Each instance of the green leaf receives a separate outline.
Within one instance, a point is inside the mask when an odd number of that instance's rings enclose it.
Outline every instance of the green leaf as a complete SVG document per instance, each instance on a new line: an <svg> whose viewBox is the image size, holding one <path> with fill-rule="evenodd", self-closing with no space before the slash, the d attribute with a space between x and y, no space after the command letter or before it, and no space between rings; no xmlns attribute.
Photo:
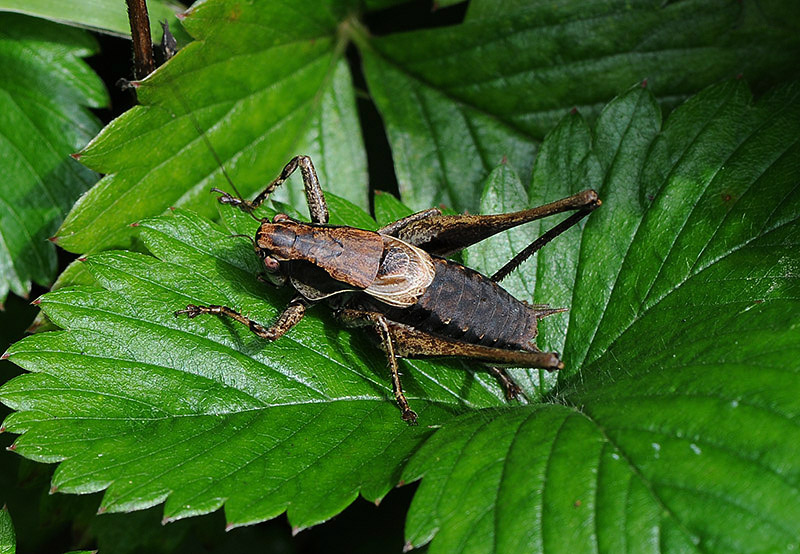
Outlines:
<svg viewBox="0 0 800 554"><path fill-rule="evenodd" d="M580 515L599 507L593 504L594 496L588 489L596 478L593 465L603 448L602 436L585 417L565 406L547 405L506 411L470 414L446 426L424 445L407 466L404 476L412 479L425 476L414 498L407 521L408 544L418 547L434 538L430 552L526 552L547 551L586 552L591 541L586 541L594 531L591 525L576 525Z"/></svg>
<svg viewBox="0 0 800 554"><path fill-rule="evenodd" d="M66 287L70 287L76 285L97 285L97 282L92 275L87 269L83 258L79 258L70 263L59 275L50 288L51 292ZM42 311L39 311L28 329L28 332L40 332L58 329L46 317Z"/></svg>
<svg viewBox="0 0 800 554"><path fill-rule="evenodd" d="M16 544L13 523L7 509L4 505L0 510L0 554L14 554L16 551Z"/></svg>
<svg viewBox="0 0 800 554"><path fill-rule="evenodd" d="M361 206L367 207L365 157L358 129L351 79L342 55L345 41L337 35L337 25L350 9L344 2L309 7L306 16L297 18L292 4L278 2L256 8L231 0L205 2L190 10L183 24L196 39L139 85L138 92L141 104L111 123L82 153L81 161L108 175L76 204L59 232L59 245L73 252L87 252L115 246L130 246L133 237L129 224L172 207L188 207L210 217L216 213L208 193L213 186L233 192L214 156L220 159L238 189L247 196L262 190L294 155L311 152L324 185ZM290 201L298 208L305 199L296 177L276 198Z"/></svg>
<svg viewBox="0 0 800 554"><path fill-rule="evenodd" d="M320 308L276 344L267 345L239 325L213 318L175 319L171 313L190 302L229 304L263 323L271 322L290 297L255 281L260 268L249 241L230 234L253 234L257 222L218 204L206 192L212 186L229 189L195 124L203 128L239 187L252 194L275 176L299 143L339 168L319 167L321 177L351 169L355 179L366 178L353 123L352 84L340 52L354 32L367 63L385 64L376 51L426 34L367 39L341 3L298 19L287 2L252 13L247 5L209 0L187 22L201 39L140 87L145 105L109 126L83 157L112 174L77 206L61 240L77 251L138 242L152 253L104 252L75 265L67 276L75 285L42 297L43 310L62 330L29 337L8 351L12 360L32 371L0 388L0 398L16 410L3 425L20 435L12 449L35 460L60 463L53 482L56 491L79 492L106 490L101 511L126 511L165 502L166 521L224 508L230 525L245 525L288 511L292 525L301 528L329 518L358 496L378 500L399 480L425 476L409 518L408 537L414 546L432 540L431 551L620 550L772 551L797 546L798 497L797 430L797 348L798 88L781 88L754 105L743 83L726 82L687 102L661 126L661 113L715 71L732 72L728 57L709 55L709 66L676 36L722 41L733 53L747 50L765 83L797 53L793 42L757 20L794 24L771 5L726 4L718 11L726 29L742 6L734 31L716 35L698 2L659 4L658 17L615 20L597 3L582 25L556 24L545 18L519 36L527 44L553 33L591 34L594 22L620 25L612 44L656 45L660 67L686 90L669 96L650 73L656 97L637 87L602 110L600 95L583 109L593 128L579 114L568 115L539 147L540 134L507 129L488 103L500 90L487 87L477 116L456 92L422 80L415 90L435 105L435 129L447 139L424 153L463 172L452 190L490 212L535 205L593 186L606 203L583 224L549 245L504 284L526 300L571 308L542 322L539 347L562 351L567 367L556 384L533 373L523 384L539 405L507 407L496 384L458 363L404 362L404 384L424 426L411 430L398 419L383 357L361 332L344 330ZM485 271L553 223L547 220L503 236L467 256ZM393 141L395 159L418 172L422 193L434 174L412 147L430 132L410 123L395 134L412 146L405 152ZM618 90L631 56L615 54L609 58L620 66L587 72L583 86L609 95ZM357 182L358 201L329 198L337 222L375 228L365 213L365 186ZM396 65L376 97L407 110L404 67ZM466 24L502 30L516 15L476 11L486 3L475 0ZM463 141L471 136L457 128L459 109L481 125L483 142L473 161ZM191 206L211 217L223 208L222 227L182 209L158 218L170 205ZM381 219L408 211L397 202L375 200ZM492 71L491 57L466 57L472 75ZM677 12L682 16L641 36L637 26ZM284 200L303 203L297 176L287 188ZM476 186L503 157L511 161L491 174L481 197ZM583 41L565 39L565 52L583 51ZM504 90L516 91L503 64ZM558 105L548 117L559 118L570 105ZM594 60L569 58L580 70ZM508 135L520 154L505 152ZM530 122L548 130L547 117ZM437 63L428 48L426 67ZM634 2L631 18L644 11ZM698 69L686 75L687 59Z"/></svg>
<svg viewBox="0 0 800 554"><path fill-rule="evenodd" d="M376 219L379 225L383 226L412 214L414 212L391 194L380 191L376 191L374 198L374 208Z"/></svg>
<svg viewBox="0 0 800 554"><path fill-rule="evenodd" d="M258 8L231 0L210 0L190 10L183 24L197 40L139 86L140 105L109 125L81 156L84 164L109 175L76 205L59 233L61 246L75 253L133 245L129 223L161 213L171 206L186 207L212 217L205 195L211 187L231 189L210 150L215 150L238 188L248 196L263 188L294 154L311 153L324 186L363 208L368 206L366 160L357 121L352 81L343 53L350 39L359 47L370 92L386 123L404 202L416 210L442 204L458 210L477 210L482 181L504 156L527 182L539 139L574 105L593 118L612 95L646 78L664 106L672 106L693 91L724 76L742 73L765 84L797 73L794 61L800 49L789 13L794 8L780 3L758 11L732 1L659 3L653 0L577 3L556 11L546 2L496 11L497 17L471 17L461 25L371 39L354 16L362 6L353 0L314 3L298 18L293 4L282 1ZM286 187L277 198L302 209L304 196L297 185Z"/></svg>
<svg viewBox="0 0 800 554"><path fill-rule="evenodd" d="M282 340L267 344L242 326L211 317L177 318L172 313L190 304L227 304L265 323L273 320L289 298L254 279L261 268L249 242L231 233L253 234L259 223L246 216L227 218L225 230L190 212L176 210L173 215L143 221L138 228L144 245L155 257L133 252L113 251L89 256L83 263L98 285L64 288L41 297L40 306L49 319L64 330L28 336L8 351L11 360L32 372L10 381L0 390L2 401L17 410L3 423L9 432L24 433L12 446L16 452L42 462L61 462L53 478L54 491L82 493L107 489L100 511L127 511L165 502L166 521L215 510L224 504L229 526L245 525L287 512L294 527L302 528L326 520L352 502L359 493L371 500L381 499L398 481L401 465L432 431L428 428L468 408L502 404L500 388L475 377L459 364L408 363L404 384L423 425L412 428L402 421L392 395L385 358L360 330L351 334L317 308ZM344 206L343 201L331 198L331 205ZM351 212L352 222L366 216Z"/></svg>
<svg viewBox="0 0 800 554"><path fill-rule="evenodd" d="M46 19L56 22L83 27L130 39L131 31L127 12L124 3L111 0L98 0L74 2L64 2L56 0L0 0L0 11L9 11ZM164 19L175 21L175 13L183 10L183 6L179 3L166 0L151 0L147 4L153 41L161 41L161 28L157 23Z"/></svg>
<svg viewBox="0 0 800 554"><path fill-rule="evenodd" d="M81 59L96 53L97 45L89 35L82 31L14 14L0 14L0 137L0 158L4 161L2 184L0 188L0 302L4 301L9 291L22 296L29 294L32 281L46 287L55 277L57 267L55 248L45 240L53 235L72 204L96 179L96 175L68 156L86 144L99 128L98 121L86 108L105 106L109 100L101 81Z"/></svg>
<svg viewBox="0 0 800 554"><path fill-rule="evenodd" d="M327 204L330 211L330 223L336 225L348 225L365 229L373 230L378 227L374 219L360 207L345 199L335 195L331 194L326 197Z"/></svg>
<svg viewBox="0 0 800 554"><path fill-rule="evenodd" d="M470 4L467 20L461 25L372 38L357 34L369 88L386 125L403 202L418 210L442 203L460 210L478 208L483 179L505 156L527 182L537 143L575 105L592 121L608 100L637 81L646 80L662 105L670 107L706 85L739 74L763 84L798 76L797 58L800 51L798 24L794 2L775 2L763 10L753 3L727 0L664 2L657 0L584 1L555 4L551 2L497 2L484 0Z"/></svg>
<svg viewBox="0 0 800 554"><path fill-rule="evenodd" d="M797 461L800 408L800 286L796 269L800 260L800 86L782 87L754 103L744 83L729 82L709 88L677 109L661 128L659 111L648 93L634 89L606 107L597 122L594 142L581 120L571 115L548 137L536 162L534 186L561 187L563 195L583 181L581 166L602 176L595 184L605 203L569 241L557 241L542 250L535 261L536 291L547 290L552 302L571 306L564 358L568 366L546 405L467 414L447 423L413 456L402 476L408 481L423 477L407 520L407 539L412 546L430 543L430 552L612 552L625 551L776 552L800 547L800 465ZM552 256L568 253L560 272ZM556 293L565 282L574 282L571 300L569 289ZM560 153L571 162L558 163L553 155ZM540 282L552 279L563 282L554 287Z"/></svg>

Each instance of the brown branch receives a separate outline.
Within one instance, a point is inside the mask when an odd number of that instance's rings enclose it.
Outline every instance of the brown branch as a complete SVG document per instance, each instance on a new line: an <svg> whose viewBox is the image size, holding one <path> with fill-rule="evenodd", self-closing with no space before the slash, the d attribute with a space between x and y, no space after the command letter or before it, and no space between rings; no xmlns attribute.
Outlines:
<svg viewBox="0 0 800 554"><path fill-rule="evenodd" d="M133 44L134 56L134 77L137 79L143 79L153 71L155 67L149 20L147 11L146 0L126 0Z"/></svg>

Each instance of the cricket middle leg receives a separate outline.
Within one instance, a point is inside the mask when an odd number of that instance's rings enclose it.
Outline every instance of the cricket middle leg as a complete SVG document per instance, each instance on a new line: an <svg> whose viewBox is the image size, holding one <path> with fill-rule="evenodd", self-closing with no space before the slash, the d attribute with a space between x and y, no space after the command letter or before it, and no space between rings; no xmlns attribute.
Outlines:
<svg viewBox="0 0 800 554"><path fill-rule="evenodd" d="M380 338L382 350L385 352L391 374L392 389L396 401L401 410L402 419L410 425L417 425L417 414L411 409L403 391L394 343L389 328L389 322L383 314L366 310L342 309L335 313L345 324L352 326L372 326Z"/></svg>
<svg viewBox="0 0 800 554"><path fill-rule="evenodd" d="M488 369L489 374L493 376L502 387L506 397L509 400L517 399L522 392L519 386L503 368L494 366L489 366Z"/></svg>

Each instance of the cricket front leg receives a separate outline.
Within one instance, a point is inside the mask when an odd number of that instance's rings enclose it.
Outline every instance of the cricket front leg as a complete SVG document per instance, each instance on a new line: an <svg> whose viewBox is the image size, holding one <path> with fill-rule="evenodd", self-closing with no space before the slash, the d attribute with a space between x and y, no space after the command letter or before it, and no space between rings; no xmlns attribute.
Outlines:
<svg viewBox="0 0 800 554"><path fill-rule="evenodd" d="M219 198L219 203L234 205L246 212L251 213L257 208L282 184L299 168L302 175L307 202L313 223L327 224L329 220L329 211L313 164L309 156L296 156L290 160L283 169L278 177L271 182L253 201L248 201L238 198L218 189L211 189L222 194Z"/></svg>
<svg viewBox="0 0 800 554"><path fill-rule="evenodd" d="M185 309L174 312L175 317L185 314L190 318L203 314L208 314L229 317L245 325L255 334L263 339L271 342L281 337L300 321L303 317L309 304L304 298L298 296L292 299L273 325L267 328L253 320L228 307L217 305L200 306L189 304Z"/></svg>

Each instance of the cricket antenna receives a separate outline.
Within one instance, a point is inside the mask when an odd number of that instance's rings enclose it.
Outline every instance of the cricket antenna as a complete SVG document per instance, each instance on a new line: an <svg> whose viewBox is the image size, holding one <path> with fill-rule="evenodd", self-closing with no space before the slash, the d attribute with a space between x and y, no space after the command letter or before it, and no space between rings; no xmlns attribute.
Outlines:
<svg viewBox="0 0 800 554"><path fill-rule="evenodd" d="M245 234L232 234L227 238L237 238L242 237L247 239L252 245L255 252L261 260L266 262L268 254L267 250L259 247L256 241L252 236ZM264 281L274 285L275 283L268 281ZM258 280L263 280L260 276ZM268 266L267 271L269 271L269 263Z"/></svg>
<svg viewBox="0 0 800 554"><path fill-rule="evenodd" d="M176 95L183 106L193 125L198 134L203 140L209 150L220 168L225 178L239 199L244 200L244 199L227 172L218 154L214 148L204 130L201 128L197 119L183 98L176 85L175 89Z"/></svg>
<svg viewBox="0 0 800 554"><path fill-rule="evenodd" d="M242 234L233 234L228 236L231 238L238 237L242 237L248 239L256 250L258 250L258 247L254 239L250 235Z"/></svg>
<svg viewBox="0 0 800 554"><path fill-rule="evenodd" d="M181 104L185 112L198 134L203 140L206 146L214 158L224 177L234 192L242 205L246 203L244 198L230 177L221 160L217 152L211 143L207 135L200 125L197 119L177 87L178 86L173 84L175 96ZM223 194L223 198L227 197L230 198L229 194L214 187L210 192L218 192ZM251 217L261 222L261 220L248 211Z"/></svg>

